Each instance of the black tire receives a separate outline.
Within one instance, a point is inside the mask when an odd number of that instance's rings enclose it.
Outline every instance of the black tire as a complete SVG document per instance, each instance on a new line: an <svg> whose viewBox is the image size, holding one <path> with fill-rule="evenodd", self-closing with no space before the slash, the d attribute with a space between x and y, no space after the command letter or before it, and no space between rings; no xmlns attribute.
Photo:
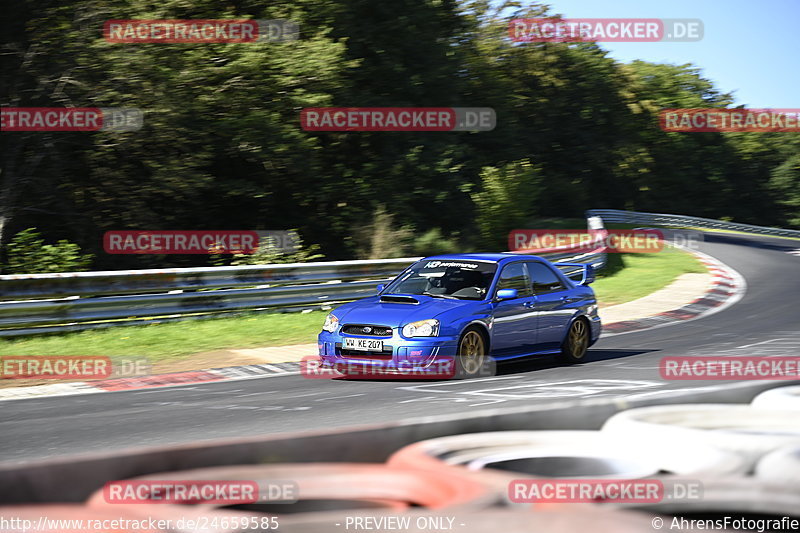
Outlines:
<svg viewBox="0 0 800 533"><path fill-rule="evenodd" d="M580 317L573 321L569 328L567 335L561 347L560 359L565 362L572 364L582 362L585 358L590 342L590 329L589 324L584 318Z"/></svg>

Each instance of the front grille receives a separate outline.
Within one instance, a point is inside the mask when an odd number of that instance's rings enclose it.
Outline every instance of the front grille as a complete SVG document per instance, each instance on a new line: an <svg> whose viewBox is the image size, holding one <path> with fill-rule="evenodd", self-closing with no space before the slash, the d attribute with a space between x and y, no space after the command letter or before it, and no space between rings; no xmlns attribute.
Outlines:
<svg viewBox="0 0 800 533"><path fill-rule="evenodd" d="M383 352L365 351L346 349L342 349L340 344L337 343L337 348L341 356L346 357L350 357L366 359L384 359L388 360L392 359L392 347L384 346Z"/></svg>
<svg viewBox="0 0 800 533"><path fill-rule="evenodd" d="M392 336L393 328L383 326L364 324L350 324L342 326L341 333L355 335L385 337Z"/></svg>

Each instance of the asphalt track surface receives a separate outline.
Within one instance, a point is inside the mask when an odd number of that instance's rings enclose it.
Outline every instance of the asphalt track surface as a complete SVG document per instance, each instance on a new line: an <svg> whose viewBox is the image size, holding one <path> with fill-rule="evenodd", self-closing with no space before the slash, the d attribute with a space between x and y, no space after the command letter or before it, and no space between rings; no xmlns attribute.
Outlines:
<svg viewBox="0 0 800 533"><path fill-rule="evenodd" d="M443 414L461 414L577 399L655 395L686 388L731 386L731 382L665 381L659 377L658 366L661 357L688 355L800 355L800 258L787 253L800 247L800 241L707 232L700 249L738 271L747 280L747 293L739 302L715 314L684 323L603 338L590 350L586 363L565 367L549 356L501 365L495 377L463 381L365 381L314 379L291 375L145 390L19 400L0 402L0 462L34 462L45 457L59 457L96 451L107 452L133 447L185 443L204 440L325 429L403 420Z"/></svg>

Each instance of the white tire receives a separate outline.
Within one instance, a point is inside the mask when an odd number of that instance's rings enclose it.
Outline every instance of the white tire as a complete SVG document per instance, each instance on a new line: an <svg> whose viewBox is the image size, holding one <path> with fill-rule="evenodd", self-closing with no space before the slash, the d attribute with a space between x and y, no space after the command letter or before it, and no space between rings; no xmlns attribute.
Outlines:
<svg viewBox="0 0 800 533"><path fill-rule="evenodd" d="M398 451L390 459L388 463L417 468L439 468L458 465L474 470L489 469L546 477L637 478L652 476L662 471L680 474L731 474L744 472L746 467L739 456L702 445L689 447L674 444L667 447L626 439L618 439L605 433L596 431L503 431L460 435L427 440L410 445Z"/></svg>
<svg viewBox="0 0 800 533"><path fill-rule="evenodd" d="M768 390L755 397L751 403L753 407L768 409L800 410L800 386L785 386Z"/></svg>
<svg viewBox="0 0 800 533"><path fill-rule="evenodd" d="M800 488L800 445L794 445L775 450L764 456L757 464L755 470L755 476L763 481L780 483L793 486L793 490L797 493Z"/></svg>
<svg viewBox="0 0 800 533"><path fill-rule="evenodd" d="M749 472L760 457L777 448L792 444L800 444L800 419L795 412L753 408L747 405L713 404L688 404L645 407L623 411L609 418L601 430L620 439L629 439L668 449L676 445L687 445L691 447L698 445L709 445L724 451L736 453L743 458Z"/></svg>
<svg viewBox="0 0 800 533"><path fill-rule="evenodd" d="M747 477L712 477L701 479L666 476L661 479L665 489L665 497L661 502L653 503L611 504L615 507L679 516L690 515L724 515L733 517L751 514L795 517L800 516L800 491L794 486ZM671 497L674 487L700 486L696 494L692 496L686 495L682 490L683 497Z"/></svg>

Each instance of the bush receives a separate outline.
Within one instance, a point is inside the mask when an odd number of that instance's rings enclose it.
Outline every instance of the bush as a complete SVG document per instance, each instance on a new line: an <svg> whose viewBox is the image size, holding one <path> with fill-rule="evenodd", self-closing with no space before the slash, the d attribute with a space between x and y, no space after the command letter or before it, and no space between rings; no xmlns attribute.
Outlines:
<svg viewBox="0 0 800 533"><path fill-rule="evenodd" d="M5 273L12 274L26 274L64 272L84 271L88 270L94 257L90 254L82 254L79 246L66 240L60 240L54 245L45 244L41 234L34 228L28 228L16 234L9 243L6 249L7 261Z"/></svg>
<svg viewBox="0 0 800 533"><path fill-rule="evenodd" d="M265 238L260 241L259 246L255 253L251 254L235 254L230 262L231 266L294 263L310 262L323 259L325 256L319 253L319 246L315 244L306 246L295 230L289 230L297 234L296 241L298 244L298 249L293 252L286 252L279 249L274 246L269 239Z"/></svg>
<svg viewBox="0 0 800 533"><path fill-rule="evenodd" d="M420 256L441 255L446 254L457 253L462 250L457 238L445 238L442 234L440 228L433 228L416 238L412 243L411 247L413 251L413 255Z"/></svg>
<svg viewBox="0 0 800 533"><path fill-rule="evenodd" d="M374 211L372 222L355 231L355 236L357 244L357 256L362 259L383 259L404 257L408 255L409 244L413 234L413 229L408 226L398 226L393 215L388 212L384 206L380 205Z"/></svg>

